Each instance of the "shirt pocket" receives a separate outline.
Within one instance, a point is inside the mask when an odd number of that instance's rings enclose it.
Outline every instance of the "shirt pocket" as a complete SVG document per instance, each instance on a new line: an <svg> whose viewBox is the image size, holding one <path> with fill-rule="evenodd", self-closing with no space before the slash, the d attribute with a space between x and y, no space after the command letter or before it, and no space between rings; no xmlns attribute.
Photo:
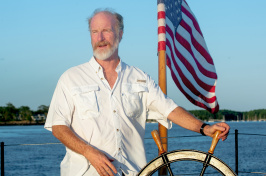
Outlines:
<svg viewBox="0 0 266 176"><path fill-rule="evenodd" d="M140 116L143 110L143 101L142 103L143 92L148 92L148 87L144 84L133 84L125 83L123 84L122 85L122 102L124 111L127 116L133 118L135 117L136 118Z"/></svg>
<svg viewBox="0 0 266 176"><path fill-rule="evenodd" d="M86 86L74 88L73 87L72 91L74 99L75 104L76 102L76 107L75 107L78 113L79 118L84 119L93 118L97 118L99 115L99 106L97 96L97 91L99 91L99 86L97 85L88 85L90 86Z"/></svg>

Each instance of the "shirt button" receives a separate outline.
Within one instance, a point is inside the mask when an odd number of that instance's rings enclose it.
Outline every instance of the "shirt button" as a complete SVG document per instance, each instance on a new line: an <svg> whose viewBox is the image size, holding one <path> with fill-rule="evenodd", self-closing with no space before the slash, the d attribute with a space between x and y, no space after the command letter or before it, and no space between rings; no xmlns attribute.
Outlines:
<svg viewBox="0 0 266 176"><path fill-rule="evenodd" d="M116 130L119 131L119 129Z"/></svg>
<svg viewBox="0 0 266 176"><path fill-rule="evenodd" d="M103 78L100 79L103 80Z"/></svg>
<svg viewBox="0 0 266 176"><path fill-rule="evenodd" d="M113 110L114 113L116 113L116 110Z"/></svg>

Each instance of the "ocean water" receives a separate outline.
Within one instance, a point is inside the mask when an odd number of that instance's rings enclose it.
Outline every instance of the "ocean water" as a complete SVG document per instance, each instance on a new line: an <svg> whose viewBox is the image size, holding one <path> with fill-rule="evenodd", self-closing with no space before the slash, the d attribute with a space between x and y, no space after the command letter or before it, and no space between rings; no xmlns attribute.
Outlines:
<svg viewBox="0 0 266 176"><path fill-rule="evenodd" d="M26 175L33 176L56 176L60 175L60 170L59 165L65 154L65 148L51 133L43 128L43 126L0 126L0 142L5 142L5 176L22 176ZM239 133L238 139L239 151L239 175L247 176L252 175L266 175L264 174L256 174L250 172L257 172L266 173L266 122L227 122L231 127L230 134L227 140L223 142L221 140L215 150L214 155L222 160L234 170L235 170L235 129L237 129ZM168 131L168 151L183 149L190 149L208 152L211 142L211 138L202 136L198 134L182 128L174 124L172 129ZM154 123L146 125L145 143L145 147L150 149L146 151L147 161L151 160L157 156L158 149L153 140L150 133L153 130L158 128L158 124ZM179 166L180 173L184 172L193 173L197 172L197 168L202 166L190 165L190 163L184 162ZM260 135L252 135L254 134L262 134ZM184 136L191 136L189 137L182 137Z"/></svg>

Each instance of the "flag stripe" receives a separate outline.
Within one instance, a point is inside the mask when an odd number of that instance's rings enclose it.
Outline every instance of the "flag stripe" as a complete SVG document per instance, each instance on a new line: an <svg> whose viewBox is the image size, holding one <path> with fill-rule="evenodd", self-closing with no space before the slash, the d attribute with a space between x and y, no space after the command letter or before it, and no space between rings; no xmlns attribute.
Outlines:
<svg viewBox="0 0 266 176"><path fill-rule="evenodd" d="M209 103L212 103L216 100L212 98L215 96L215 95L211 93L208 94L208 91L203 90L203 87L199 86L194 80L191 80L194 78L187 79L190 77L187 73L186 75L187 72L181 69L182 64L177 64L177 61L174 59L168 59L174 64L171 64L171 70L175 71L173 70L175 69L177 73L177 74L180 78L184 85L185 86L188 88L189 86L189 90L205 101ZM173 49L169 48L171 49L167 50L167 56L169 58L168 56L172 56L170 58L174 58ZM166 43L167 47L169 47L169 40L167 40ZM211 97L206 97L210 94Z"/></svg>
<svg viewBox="0 0 266 176"><path fill-rule="evenodd" d="M217 77L216 73L212 72L209 71L204 68L198 61L195 57L193 52L191 48L191 44L186 40L178 33L176 33L176 40L190 53L196 63L197 66L201 73L205 75L207 77L213 78L216 79ZM193 38L192 36L191 38ZM193 41L192 42L193 44ZM195 45L194 46L195 48Z"/></svg>
<svg viewBox="0 0 266 176"><path fill-rule="evenodd" d="M169 26L167 26L167 35L171 35L167 39L171 44L168 43L167 46L171 49L169 50L174 50L175 52L176 57L181 61L186 68L191 73L198 84L202 86L201 87L207 91L214 92L214 89L212 85L213 85L214 81L213 79L207 77L207 78L201 73L197 66L195 59L190 56L193 59L189 59L189 56L184 57L183 55L187 55L186 52L188 53L188 52L185 48L183 49L182 50L181 46L175 46L179 43L172 40L174 37L172 32L169 28ZM171 47L170 45L175 45ZM174 58L175 56L171 57ZM183 54L180 53L182 52ZM177 49L178 48L180 49ZM205 81L202 81L203 80Z"/></svg>
<svg viewBox="0 0 266 176"><path fill-rule="evenodd" d="M180 53L178 50L174 49L173 49L175 53L179 59L180 60L174 60L173 58L174 63L178 62L178 64L174 64L174 65L178 71L178 66L182 66L182 67L181 71L184 72L185 76L189 78L190 81L187 80L188 82L186 83L190 83L191 82L193 85L193 87L198 87L198 89L200 89L203 94L206 94L206 92L210 92L211 93L215 91L213 87L214 86L210 86L205 83L198 78L197 75L193 69ZM166 44L168 48L172 48L169 43L169 39L168 41L167 39ZM175 57L174 56L174 54L171 54L171 58ZM168 55L168 52L167 53ZM202 86L199 86L200 85Z"/></svg>
<svg viewBox="0 0 266 176"><path fill-rule="evenodd" d="M177 30L178 34L191 45L191 49L193 53L195 58L197 58L197 60L199 64L204 66L205 69L212 72L215 72L215 67L214 69L213 64L208 63L206 60L198 51L194 46L193 43L195 43L190 40L193 40L191 39L196 37L192 37L191 38L191 34L185 29L180 25L180 26Z"/></svg>
<svg viewBox="0 0 266 176"><path fill-rule="evenodd" d="M203 45L200 45L194 37L194 35L193 35L191 27L183 20L180 23L180 24L191 36L191 40L193 45L202 56L206 59L208 63L213 64L213 61L209 53L207 52L209 51L204 50L206 49L201 46Z"/></svg>
<svg viewBox="0 0 266 176"><path fill-rule="evenodd" d="M194 55L194 57L194 59L191 54L186 50L185 49L185 48L181 50L182 51L182 55L186 56L185 57L192 66L196 69L198 69L196 64L195 59L194 60L195 57L200 65L204 65L204 68L209 71L214 72L215 72L215 69L212 64L209 64L201 54L197 52L197 51L194 47L191 41L190 40L191 38L190 33L188 33L180 24L180 26L177 30L178 35L181 35L191 46L192 51ZM170 24L169 24L169 20L170 19L166 18L166 23L168 23L167 27L170 29L167 28L167 31L173 33L170 31L174 31L174 27ZM180 51L180 46L182 49L183 47L182 45L178 46L180 45L176 46ZM213 81L212 81L208 84L211 84L212 86ZM171 38L175 35L172 35L168 37L172 37ZM201 75L198 76L201 78ZM199 74L202 74L200 73L196 72ZM203 80L206 78L202 78ZM207 83L208 81L207 79L207 81L205 80Z"/></svg>
<svg viewBox="0 0 266 176"><path fill-rule="evenodd" d="M189 9L188 4L186 9L185 7L186 6L182 5L181 10L185 15L186 13L186 17L187 16L192 20L193 24L198 32L201 34L202 37L203 35L197 22L193 15L190 13L193 13L189 10L186 10Z"/></svg>
<svg viewBox="0 0 266 176"><path fill-rule="evenodd" d="M198 43L208 52L208 50L207 46L203 37L196 29L193 24L192 20L187 16L185 15L187 14L182 13L182 18L185 23L190 26L190 27L192 31L193 36ZM189 32L187 35L189 34L189 36L190 36Z"/></svg>
<svg viewBox="0 0 266 176"><path fill-rule="evenodd" d="M206 109L210 112L213 113L218 111L219 109L219 104L218 106L217 101L211 104L208 104L198 97L188 90L185 91L183 88L184 87L180 85L180 82L177 77L178 76L172 69L171 65L171 61L169 61L169 57L167 55L167 65L169 68L171 72L171 75L173 79L177 86L180 90L186 97L190 102L200 107L202 107Z"/></svg>

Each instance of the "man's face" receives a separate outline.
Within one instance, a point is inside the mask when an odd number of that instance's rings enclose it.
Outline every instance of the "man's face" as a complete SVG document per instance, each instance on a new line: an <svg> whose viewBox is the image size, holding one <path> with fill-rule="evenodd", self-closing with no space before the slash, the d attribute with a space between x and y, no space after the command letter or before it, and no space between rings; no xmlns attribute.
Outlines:
<svg viewBox="0 0 266 176"><path fill-rule="evenodd" d="M90 27L91 37L91 41L93 49L94 56L98 59L103 60L105 60L111 57L116 51L117 54L117 50L119 42L119 35L117 30L116 29L116 22L115 17L110 14L101 12L101 13L96 14L91 21Z"/></svg>

